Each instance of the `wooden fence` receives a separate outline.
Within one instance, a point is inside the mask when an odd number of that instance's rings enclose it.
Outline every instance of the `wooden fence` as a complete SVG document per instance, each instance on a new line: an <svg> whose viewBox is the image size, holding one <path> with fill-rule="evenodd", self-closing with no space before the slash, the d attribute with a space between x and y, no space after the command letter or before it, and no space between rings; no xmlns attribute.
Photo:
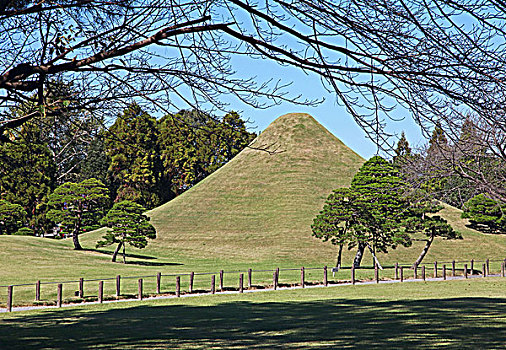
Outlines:
<svg viewBox="0 0 506 350"><path fill-rule="evenodd" d="M417 280L421 281L476 277L498 276L506 277L506 260L487 260L481 261L465 261L435 262L414 267L410 265L397 263L380 269L377 265L373 267L343 267L338 270L325 267L279 268L268 270L229 271L169 274L162 274L139 276L118 276L101 279L83 279L70 281L48 282L37 281L30 284L0 285L0 290L6 290L4 309L9 312L13 309L15 288L21 290L21 300L16 306L35 305L55 305L60 308L63 304L90 302L103 302L108 300L129 299L141 300L146 297L169 295L175 296L232 291L242 293L246 290L261 289L271 289L276 290L283 287L305 287L311 285L321 285L325 286L345 283L352 284L369 282ZM34 299L29 300L30 289Z"/></svg>

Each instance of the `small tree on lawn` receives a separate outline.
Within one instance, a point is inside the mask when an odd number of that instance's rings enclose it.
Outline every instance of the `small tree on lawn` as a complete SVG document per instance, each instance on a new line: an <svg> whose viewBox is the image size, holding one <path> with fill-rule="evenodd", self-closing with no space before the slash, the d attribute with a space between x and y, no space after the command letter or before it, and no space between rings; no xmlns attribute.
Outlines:
<svg viewBox="0 0 506 350"><path fill-rule="evenodd" d="M490 198L484 194L480 194L468 200L463 206L462 218L468 218L471 224L474 228L483 230L502 233L506 232L506 204L503 204Z"/></svg>
<svg viewBox="0 0 506 350"><path fill-rule="evenodd" d="M0 235L6 234L10 235L15 233L23 224L26 219L27 214L21 205L11 203L5 200L0 200Z"/></svg>
<svg viewBox="0 0 506 350"><path fill-rule="evenodd" d="M140 205L131 201L123 201L115 204L101 221L101 224L112 229L105 234L102 241L97 242L96 248L114 244L118 244L113 254L112 262L115 262L118 253L123 247L123 262L126 263L125 248L127 244L141 249L147 246L148 242L147 238L152 239L156 238L156 230L149 222L149 218L143 214L146 209Z"/></svg>
<svg viewBox="0 0 506 350"><path fill-rule="evenodd" d="M49 196L48 204L53 208L47 214L47 218L59 225L62 229L62 233L72 234L73 239L74 249L78 250L82 250L79 240L79 234L98 228L99 219L104 215L105 208L109 200L108 190L101 181L91 178L78 183L68 182L61 185Z"/></svg>

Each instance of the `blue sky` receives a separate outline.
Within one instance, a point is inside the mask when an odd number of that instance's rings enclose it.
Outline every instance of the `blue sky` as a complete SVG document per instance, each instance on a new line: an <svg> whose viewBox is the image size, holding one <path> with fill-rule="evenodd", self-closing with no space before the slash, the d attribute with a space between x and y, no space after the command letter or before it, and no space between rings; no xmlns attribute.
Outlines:
<svg viewBox="0 0 506 350"><path fill-rule="evenodd" d="M286 90L294 96L301 94L302 98L313 99L326 99L323 103L315 107L302 106L285 102L279 105L266 109L256 109L232 101L229 109L242 111L242 118L251 120L250 127L252 131L263 131L270 123L283 114L294 112L304 112L310 114L319 122L351 148L363 157L367 159L376 154L377 148L373 142L366 138L365 134L343 107L339 106L336 102L334 95L328 93L324 88L318 77L306 74L300 70L290 67L282 67L273 62L258 60L241 60L242 66L236 62L236 69L241 73L247 70L249 76L255 76L257 81L261 82L271 78L294 83ZM424 141L419 128L412 120L408 111L399 106L392 112L395 119L404 119L400 121L386 120L388 133L400 135L403 130L411 146L421 145Z"/></svg>

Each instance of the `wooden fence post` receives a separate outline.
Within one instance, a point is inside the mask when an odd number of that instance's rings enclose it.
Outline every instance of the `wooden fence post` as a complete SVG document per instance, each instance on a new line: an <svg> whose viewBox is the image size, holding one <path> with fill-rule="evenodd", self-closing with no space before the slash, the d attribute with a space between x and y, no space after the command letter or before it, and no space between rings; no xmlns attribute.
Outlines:
<svg viewBox="0 0 506 350"><path fill-rule="evenodd" d="M273 289L276 290L277 288L277 274L275 270L273 273Z"/></svg>
<svg viewBox="0 0 506 350"><path fill-rule="evenodd" d="M215 294L215 275L212 275L211 280L211 294Z"/></svg>
<svg viewBox="0 0 506 350"><path fill-rule="evenodd" d="M180 297L180 276L177 276L176 279L176 297Z"/></svg>
<svg viewBox="0 0 506 350"><path fill-rule="evenodd" d="M57 307L61 307L62 303L62 285L61 283L57 285Z"/></svg>
<svg viewBox="0 0 506 350"><path fill-rule="evenodd" d="M486 265L487 264L483 263L482 268L483 270L482 277L487 277Z"/></svg>
<svg viewBox="0 0 506 350"><path fill-rule="evenodd" d="M138 280L138 300L142 300L143 298L143 280L142 278Z"/></svg>
<svg viewBox="0 0 506 350"><path fill-rule="evenodd" d="M324 266L324 279L323 283L324 281L324 286L327 286L328 284L328 275L327 266Z"/></svg>
<svg viewBox="0 0 506 350"><path fill-rule="evenodd" d="M248 269L248 288L252 288L252 269L250 269L252 268Z"/></svg>
<svg viewBox="0 0 506 350"><path fill-rule="evenodd" d="M423 281L426 281L426 276L425 265L423 265L422 268L422 277Z"/></svg>
<svg viewBox="0 0 506 350"><path fill-rule="evenodd" d="M305 270L303 266L301 269L301 287L304 288L305 288Z"/></svg>
<svg viewBox="0 0 506 350"><path fill-rule="evenodd" d="M224 290L223 282L224 276L224 271L222 270L220 270L219 275L219 283L220 291L223 292Z"/></svg>
<svg viewBox="0 0 506 350"><path fill-rule="evenodd" d="M398 280L399 278L399 266L397 261L395 264L395 280Z"/></svg>
<svg viewBox="0 0 506 350"><path fill-rule="evenodd" d="M116 277L116 297L118 298L120 297L121 287L121 277L122 276L118 275Z"/></svg>
<svg viewBox="0 0 506 350"><path fill-rule="evenodd" d="M501 264L501 277L505 277L506 269L506 263L503 261Z"/></svg>
<svg viewBox="0 0 506 350"><path fill-rule="evenodd" d="M158 272L156 278L157 276L156 283L156 293L159 294L161 293L161 279L162 275L161 272Z"/></svg>
<svg viewBox="0 0 506 350"><path fill-rule="evenodd" d="M419 278L418 277L417 271L418 267L415 263L414 268L414 275L413 275L415 280Z"/></svg>
<svg viewBox="0 0 506 350"><path fill-rule="evenodd" d="M355 280L355 267L356 266L352 265L351 270L351 280L353 285L355 285L356 281Z"/></svg>
<svg viewBox="0 0 506 350"><path fill-rule="evenodd" d="M35 288L35 301L40 301L40 287L41 283L39 279L36 283Z"/></svg>
<svg viewBox="0 0 506 350"><path fill-rule="evenodd" d="M456 274L455 259L454 261L453 259L452 264L452 277L455 277L456 275Z"/></svg>
<svg viewBox="0 0 506 350"><path fill-rule="evenodd" d="M472 276L474 273L474 259L471 259L470 270Z"/></svg>
<svg viewBox="0 0 506 350"><path fill-rule="evenodd" d="M239 277L239 293L243 293L243 280L244 276L242 272Z"/></svg>
<svg viewBox="0 0 506 350"><path fill-rule="evenodd" d="M487 276L490 275L489 260L487 257L486 262L486 270Z"/></svg>
<svg viewBox="0 0 506 350"><path fill-rule="evenodd" d="M194 272L192 272L190 273L189 286L189 293L192 293L193 292L194 276Z"/></svg>
<svg viewBox="0 0 506 350"><path fill-rule="evenodd" d="M279 279L280 271L279 267L277 268L276 269L276 286L279 286Z"/></svg>
<svg viewBox="0 0 506 350"><path fill-rule="evenodd" d="M79 281L79 296L80 298L84 298L84 278L80 278Z"/></svg>
<svg viewBox="0 0 506 350"><path fill-rule="evenodd" d="M446 266L447 265L443 264L442 269L443 276L443 280L446 280Z"/></svg>
<svg viewBox="0 0 506 350"><path fill-rule="evenodd" d="M437 278L438 274L437 273L437 261L435 261L434 264L434 278Z"/></svg>
<svg viewBox="0 0 506 350"><path fill-rule="evenodd" d="M467 267L469 265L465 264L464 265L464 276L467 280L468 276L468 272Z"/></svg>
<svg viewBox="0 0 506 350"><path fill-rule="evenodd" d="M99 303L103 303L103 283L104 283L103 281L99 281L98 292L98 301Z"/></svg>
<svg viewBox="0 0 506 350"><path fill-rule="evenodd" d="M379 283L379 270L377 265L375 262L375 272L374 270L375 274L375 279L376 283Z"/></svg>
<svg viewBox="0 0 506 350"><path fill-rule="evenodd" d="M401 265L400 270L400 282L403 282L404 278L403 277L403 268Z"/></svg>
<svg viewBox="0 0 506 350"><path fill-rule="evenodd" d="M7 312L11 312L12 311L13 297L13 286L11 285L10 284L7 288Z"/></svg>

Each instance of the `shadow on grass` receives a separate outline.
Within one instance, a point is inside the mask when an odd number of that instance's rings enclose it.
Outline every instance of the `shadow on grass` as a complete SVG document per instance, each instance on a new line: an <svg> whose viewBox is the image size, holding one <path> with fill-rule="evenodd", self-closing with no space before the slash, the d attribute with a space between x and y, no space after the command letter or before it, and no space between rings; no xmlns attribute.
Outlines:
<svg viewBox="0 0 506 350"><path fill-rule="evenodd" d="M214 306L143 306L103 311L69 310L49 311L33 316L21 316L0 321L0 344L9 349L38 348L198 348L224 347L267 349L305 348L312 347L331 349L344 347L365 348L377 347L392 348L502 348L506 342L506 298L455 298L406 301L377 301L365 299L342 299L308 302L275 302L261 303L239 302L225 303Z"/></svg>

